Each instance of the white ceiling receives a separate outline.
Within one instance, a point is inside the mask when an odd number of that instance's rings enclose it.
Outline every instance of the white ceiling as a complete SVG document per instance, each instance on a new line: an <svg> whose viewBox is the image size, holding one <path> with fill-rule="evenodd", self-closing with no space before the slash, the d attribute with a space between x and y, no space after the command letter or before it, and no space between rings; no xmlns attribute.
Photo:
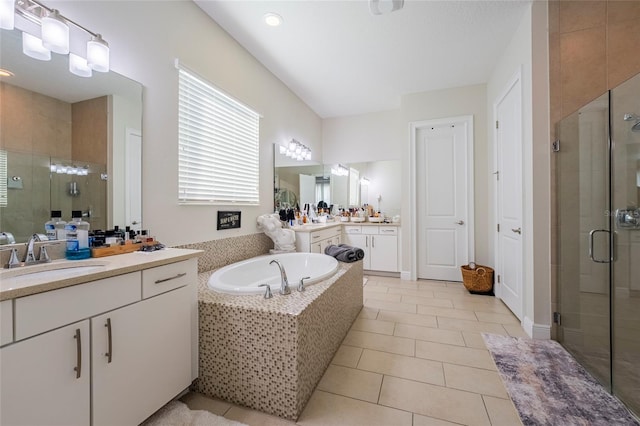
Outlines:
<svg viewBox="0 0 640 426"><path fill-rule="evenodd" d="M478 0L456 1L405 0L404 9L385 15L371 15L366 0L291 0L287 1L255 0L194 0L199 6L317 113L324 118L396 109L400 107L400 96L407 94L487 82L497 60L510 40L531 0L483 1ZM262 17L268 12L280 14L285 22L279 27L267 27Z"/></svg>

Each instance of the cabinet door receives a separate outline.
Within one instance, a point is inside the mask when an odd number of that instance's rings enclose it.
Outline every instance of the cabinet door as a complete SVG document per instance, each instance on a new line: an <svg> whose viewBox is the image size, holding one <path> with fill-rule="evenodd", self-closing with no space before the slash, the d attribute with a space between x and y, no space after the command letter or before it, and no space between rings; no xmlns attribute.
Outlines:
<svg viewBox="0 0 640 426"><path fill-rule="evenodd" d="M369 242L372 237L368 235L354 234L344 234L343 239L344 243L348 245L360 248L364 251L365 255L363 262L363 269L367 270L371 269L371 261L370 257Z"/></svg>
<svg viewBox="0 0 640 426"><path fill-rule="evenodd" d="M190 287L183 287L113 311L91 319L92 341L92 412L93 426L110 425L137 425L191 384L191 348Z"/></svg>
<svg viewBox="0 0 640 426"><path fill-rule="evenodd" d="M89 321L85 320L5 347L0 350L0 424L8 426L13 425L88 425L90 421L90 370L89 366L90 350Z"/></svg>
<svg viewBox="0 0 640 426"><path fill-rule="evenodd" d="M311 243L311 248L310 252L313 253L324 253L322 245L322 242L318 242L314 243Z"/></svg>
<svg viewBox="0 0 640 426"><path fill-rule="evenodd" d="M394 272L398 272L398 260L397 237L388 235L370 235L371 247L371 270Z"/></svg>

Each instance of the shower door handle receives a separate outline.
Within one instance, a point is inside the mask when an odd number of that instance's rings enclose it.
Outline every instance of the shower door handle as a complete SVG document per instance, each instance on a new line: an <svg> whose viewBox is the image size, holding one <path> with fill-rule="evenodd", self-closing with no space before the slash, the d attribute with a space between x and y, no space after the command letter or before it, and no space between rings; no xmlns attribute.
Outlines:
<svg viewBox="0 0 640 426"><path fill-rule="evenodd" d="M609 263L611 262L611 258L605 260L597 259L595 258L594 253L594 244L593 246L594 238L595 234L600 233L607 233L608 235L609 231L608 230L600 229L595 229L589 232L589 256L592 261L596 263Z"/></svg>

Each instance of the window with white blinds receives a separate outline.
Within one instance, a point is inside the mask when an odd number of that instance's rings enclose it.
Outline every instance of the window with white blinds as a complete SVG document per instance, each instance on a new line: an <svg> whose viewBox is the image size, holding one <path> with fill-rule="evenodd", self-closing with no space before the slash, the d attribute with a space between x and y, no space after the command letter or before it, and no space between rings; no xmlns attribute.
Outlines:
<svg viewBox="0 0 640 426"><path fill-rule="evenodd" d="M220 91L198 76L180 67L179 72L179 203L184 204L234 204L259 205L259 114Z"/></svg>
<svg viewBox="0 0 640 426"><path fill-rule="evenodd" d="M8 203L7 182L7 176L8 178L7 169L8 169L7 164L7 151L3 150L0 150L0 207L7 207Z"/></svg>

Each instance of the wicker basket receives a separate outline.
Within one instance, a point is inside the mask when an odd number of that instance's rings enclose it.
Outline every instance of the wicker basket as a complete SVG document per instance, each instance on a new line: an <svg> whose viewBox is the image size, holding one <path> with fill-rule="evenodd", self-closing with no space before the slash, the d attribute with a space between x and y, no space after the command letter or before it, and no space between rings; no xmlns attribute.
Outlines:
<svg viewBox="0 0 640 426"><path fill-rule="evenodd" d="M493 284L494 270L488 266L476 265L475 269L471 269L467 264L461 267L463 279L463 283L466 289L472 292L485 293L491 292L493 289Z"/></svg>

